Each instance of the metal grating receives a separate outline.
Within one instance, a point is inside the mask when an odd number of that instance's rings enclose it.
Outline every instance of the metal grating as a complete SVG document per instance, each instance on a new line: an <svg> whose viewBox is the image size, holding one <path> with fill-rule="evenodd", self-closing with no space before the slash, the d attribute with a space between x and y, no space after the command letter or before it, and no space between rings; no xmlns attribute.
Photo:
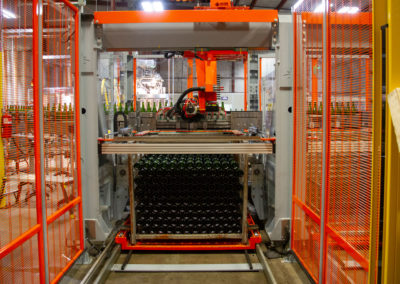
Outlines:
<svg viewBox="0 0 400 284"><path fill-rule="evenodd" d="M371 249L376 256L377 244L371 244L370 235L371 213L371 193L380 189L372 187L372 77L372 0L328 1L327 28L323 23L323 14L324 8L321 1L305 0L294 10L295 42L295 147L293 202L293 249L301 261L308 264L309 250L296 241L295 236L296 222L304 222L304 218L297 211L301 211L320 227L323 219L324 243L318 248L324 251L323 259L317 259L323 266L317 271L304 265L315 281L339 283L364 283L368 281L368 274L369 268L369 257ZM323 89L327 87L327 133L323 132ZM323 77L324 63L327 69L326 82ZM323 58L324 47L327 54L327 63ZM321 204L325 201L325 212L321 212ZM324 135L327 142L325 149L323 143ZM325 200L320 199L325 189ZM327 29L325 45L323 35ZM318 279L320 274L324 279ZM346 267L351 264L352 269ZM320 239L319 233L315 236Z"/></svg>
<svg viewBox="0 0 400 284"><path fill-rule="evenodd" d="M78 10L67 1L43 1L42 9L33 10L39 3L35 1L1 1L0 6L0 112L3 119L0 146L0 282L8 283L43 282L47 281L45 271L48 266L50 273L49 282L56 282L83 250L82 212L81 206L79 148L79 104L76 57L77 44ZM50 262L45 262L45 247ZM40 57L40 45L44 56ZM42 118L44 128L39 127ZM5 126L4 122L11 122L10 126ZM43 100L43 107L38 104ZM40 171L43 165L44 174ZM47 228L47 235L43 234ZM43 141L43 149L40 142Z"/></svg>

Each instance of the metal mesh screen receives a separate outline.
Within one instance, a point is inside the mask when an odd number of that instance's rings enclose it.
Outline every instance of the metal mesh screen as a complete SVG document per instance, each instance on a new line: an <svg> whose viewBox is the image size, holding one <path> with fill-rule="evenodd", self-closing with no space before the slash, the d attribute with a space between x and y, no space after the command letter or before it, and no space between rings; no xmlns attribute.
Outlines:
<svg viewBox="0 0 400 284"><path fill-rule="evenodd" d="M295 98L294 107L295 111L294 124L295 131L294 160L295 165L294 170L293 208L293 227L292 248L313 279L318 283L320 242L319 238L320 226L322 167L323 154L321 150L323 137L321 116L318 112L318 105L322 100L322 64L323 44L322 24L308 23L304 17L310 14L321 1L313 0L304 1L294 14L295 42ZM309 108L317 110L311 113ZM300 229L302 233L299 239L299 233Z"/></svg>
<svg viewBox="0 0 400 284"><path fill-rule="evenodd" d="M1 1L0 6L0 93L1 127L0 152L0 283L44 282L47 266L50 273L49 281L53 282L58 281L65 271L82 252L83 242L80 182L79 147L79 117L77 112L79 103L76 59L77 41L77 9L65 1L43 1L43 6L38 6L38 1ZM46 249L49 263L44 262ZM43 119L43 132L39 125ZM43 101L42 109L37 102ZM47 237L43 232L47 227ZM44 167L44 175L40 172Z"/></svg>
<svg viewBox="0 0 400 284"><path fill-rule="evenodd" d="M45 184L49 195L46 204L48 224L48 247L50 280L56 280L62 275L64 268L72 262L80 252L81 244L79 222L81 214L79 206L75 206L81 202L78 185L76 123L75 109L76 103L76 81L79 77L75 72L76 57L75 52L75 11L67 7L64 3L46 0L43 11L43 29L46 33L43 37L43 89L45 170L46 177Z"/></svg>
<svg viewBox="0 0 400 284"><path fill-rule="evenodd" d="M326 27L323 22L324 7L321 1L304 0L294 7L295 43L295 159L294 167L293 212L293 250L302 262L309 264L310 250L295 239L295 225L306 221L307 217L321 228L321 222L324 229L324 243L318 247L324 252L321 267L324 282L343 283L364 283L368 281L369 261L370 250L377 250L377 244L370 244L371 198L372 188L372 61L372 0L344 1L328 1L329 11L326 18ZM327 133L323 132L323 92L327 87ZM305 266L314 279L318 281L319 272ZM327 70L326 80L322 77L325 63ZM325 211L321 213L321 204L325 200ZM327 62L323 58L324 47L327 54ZM322 36L326 30L326 45ZM321 199L323 189L326 199ZM326 145L322 144L325 135ZM306 234L310 241L313 237Z"/></svg>

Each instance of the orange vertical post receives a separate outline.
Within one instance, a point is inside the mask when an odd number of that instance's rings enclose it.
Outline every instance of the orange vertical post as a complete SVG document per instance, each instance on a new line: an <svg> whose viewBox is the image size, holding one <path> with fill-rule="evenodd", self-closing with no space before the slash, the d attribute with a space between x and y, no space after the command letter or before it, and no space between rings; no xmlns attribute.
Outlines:
<svg viewBox="0 0 400 284"><path fill-rule="evenodd" d="M135 57L133 60L133 107L135 112L137 108L136 102L137 102L136 82L137 78L137 60Z"/></svg>
<svg viewBox="0 0 400 284"><path fill-rule="evenodd" d="M188 89L193 87L193 67L194 59L188 59L188 76L187 87ZM193 93L189 93L188 96L188 98L193 98Z"/></svg>
<svg viewBox="0 0 400 284"><path fill-rule="evenodd" d="M247 78L248 68L247 63L247 59L248 58L244 59L244 111L247 111Z"/></svg>
<svg viewBox="0 0 400 284"><path fill-rule="evenodd" d="M35 163L34 165L35 179L36 201L36 205L37 221L40 225L40 229L38 232L38 245L39 267L39 278L41 283L45 283L46 279L45 276L45 264L46 260L44 252L44 242L47 242L47 236L44 236L43 227L47 225L43 223L42 193L43 188L42 187L40 158L40 143L39 139L41 130L40 125L40 108L42 107L39 103L40 89L41 87L39 78L41 70L39 72L40 61L39 40L42 29L39 29L39 22L41 18L39 14L39 9L33 9L33 92L34 136L34 158ZM39 4L37 0L33 0L33 7L38 7Z"/></svg>
<svg viewBox="0 0 400 284"><path fill-rule="evenodd" d="M314 58L313 58L311 63L312 63L312 100L312 104L313 106L315 102L318 102L318 80L317 73L318 63L318 59Z"/></svg>

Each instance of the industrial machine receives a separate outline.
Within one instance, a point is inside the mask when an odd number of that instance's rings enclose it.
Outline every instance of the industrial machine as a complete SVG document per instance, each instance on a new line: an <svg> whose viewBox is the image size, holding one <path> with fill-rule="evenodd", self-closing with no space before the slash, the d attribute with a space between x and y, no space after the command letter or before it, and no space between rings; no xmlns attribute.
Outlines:
<svg viewBox="0 0 400 284"><path fill-rule="evenodd" d="M89 17L82 21L82 36L94 43L99 54L94 53L90 44L80 47L84 57L81 87L87 95L82 104L86 111L82 129L90 139L98 138L100 156L91 148L83 149L82 154L87 163L98 163L99 167L86 167L87 176L99 176L99 180L88 178L83 181L87 186L100 192L90 197L93 202L84 209L88 237L93 241L104 241L111 232L115 221L129 215L128 228L117 234L116 242L121 244L123 249L209 249L252 249L262 240L258 229L268 225L270 238L277 243L281 242L286 246L289 227L291 183L274 184L275 176L289 175L291 138L290 116L290 94L277 99L285 124L279 124L279 132L266 134L265 126L274 124L273 116L267 115L263 95L259 93L261 68L259 63L263 57L276 57L271 51L277 41L278 14L274 11L258 11L225 7L219 14L217 22L224 22L224 26L218 28L218 34L211 27L217 19L206 9L195 9L190 20L179 11L168 11L173 20L142 18L137 21L132 18L136 12L96 12L93 19ZM163 224L155 223L156 227L150 230L143 228L146 215L136 212L143 210L143 186L139 183L150 179L135 167L147 159L160 160L153 154L182 162L189 157L203 161L209 155L231 155L221 159L234 159L244 175L238 181L239 191L240 229L214 230L161 230ZM187 174L190 178L182 183L187 188L198 187L212 172L191 170ZM281 57L280 63L284 70L267 70L263 72L291 73L290 58ZM160 204L156 211L184 210L179 206L166 207ZM279 83L277 90L289 90L290 76L287 81ZM269 161L275 157L276 153L280 155L276 162L279 170L274 173L275 165ZM155 184L157 188L171 188L166 181ZM222 202L219 208L211 208L203 210L228 210ZM240 16L240 24L231 20L234 15ZM91 104L91 98L100 98L98 105ZM281 145L273 143L279 138L286 141ZM223 187L224 182L215 181L215 187ZM143 70L138 80L137 65ZM269 104L269 109L273 110L277 106ZM152 36L141 37L142 32ZM181 240L190 241L182 246ZM270 183L266 181L267 175L271 177ZM208 191L209 197L217 195ZM282 203L275 207L276 200ZM98 57L100 64L94 64ZM177 203L191 203L183 200ZM243 30L247 34L244 41ZM186 190L184 195L192 195ZM191 215L189 223L194 223ZM164 175L172 174L167 170ZM181 30L191 31L185 34ZM153 200L153 205L160 202Z"/></svg>

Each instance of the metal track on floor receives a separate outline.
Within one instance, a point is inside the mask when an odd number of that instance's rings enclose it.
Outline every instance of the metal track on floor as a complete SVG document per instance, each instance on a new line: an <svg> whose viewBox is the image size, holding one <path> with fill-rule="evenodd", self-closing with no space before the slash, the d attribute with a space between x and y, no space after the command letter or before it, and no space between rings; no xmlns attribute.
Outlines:
<svg viewBox="0 0 400 284"><path fill-rule="evenodd" d="M118 272L257 272L263 270L263 266L259 263L253 263L251 268L248 263L230 263L228 264L128 264L122 269L123 264L114 264L111 269L111 271Z"/></svg>

